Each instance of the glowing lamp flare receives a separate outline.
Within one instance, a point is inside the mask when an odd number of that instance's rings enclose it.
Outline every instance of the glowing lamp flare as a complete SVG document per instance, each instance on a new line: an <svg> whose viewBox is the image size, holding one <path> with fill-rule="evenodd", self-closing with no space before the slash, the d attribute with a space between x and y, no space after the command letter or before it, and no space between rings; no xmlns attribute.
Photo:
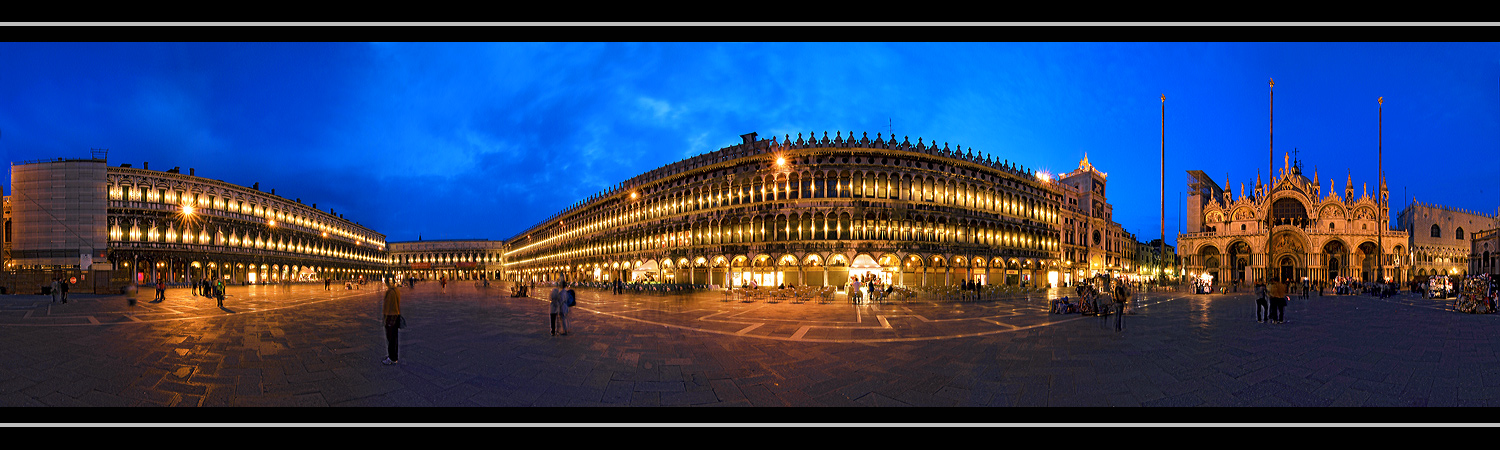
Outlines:
<svg viewBox="0 0 1500 450"><path fill-rule="evenodd" d="M189 205L184 205L183 208L183 214L189 215L194 214L195 209L193 206Z"/></svg>

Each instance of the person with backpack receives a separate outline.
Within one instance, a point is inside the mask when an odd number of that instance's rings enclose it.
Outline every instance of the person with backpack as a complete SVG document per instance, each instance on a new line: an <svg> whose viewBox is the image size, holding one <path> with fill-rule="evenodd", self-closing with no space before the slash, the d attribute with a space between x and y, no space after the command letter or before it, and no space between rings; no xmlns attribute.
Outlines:
<svg viewBox="0 0 1500 450"><path fill-rule="evenodd" d="M1256 297L1256 311L1257 323L1265 323L1269 312L1269 307L1267 297L1267 287L1263 279L1257 279L1254 286L1254 290Z"/></svg>
<svg viewBox="0 0 1500 450"><path fill-rule="evenodd" d="M562 335L568 335L567 316L570 308L576 304L576 295L573 290L567 287L567 282L563 281L550 292L551 331L553 336L558 335L557 329L560 320L562 327Z"/></svg>

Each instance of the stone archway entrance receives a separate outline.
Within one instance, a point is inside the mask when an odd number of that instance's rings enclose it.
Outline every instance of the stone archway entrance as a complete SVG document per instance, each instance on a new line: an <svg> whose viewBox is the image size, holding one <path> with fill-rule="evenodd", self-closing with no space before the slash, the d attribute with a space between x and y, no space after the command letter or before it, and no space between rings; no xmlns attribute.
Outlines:
<svg viewBox="0 0 1500 450"><path fill-rule="evenodd" d="M1252 255L1251 247L1244 241L1237 241L1230 245L1228 249L1232 280L1236 285L1245 283L1248 276L1248 269Z"/></svg>
<svg viewBox="0 0 1500 450"><path fill-rule="evenodd" d="M1269 262L1269 276L1266 281L1276 280L1287 281L1297 283L1307 276L1307 242L1305 236L1292 230L1275 233L1271 242L1271 250L1273 257Z"/></svg>
<svg viewBox="0 0 1500 450"><path fill-rule="evenodd" d="M1279 277L1282 281L1289 281L1294 283L1298 281L1296 276L1297 272L1296 265L1296 258L1289 255L1280 257L1277 265Z"/></svg>
<svg viewBox="0 0 1500 450"><path fill-rule="evenodd" d="M1326 259L1325 267L1327 272L1326 276L1328 280L1334 280L1339 277L1348 275L1342 267L1349 262L1348 252L1341 241L1331 241L1323 246L1323 253Z"/></svg>
<svg viewBox="0 0 1500 450"><path fill-rule="evenodd" d="M659 281L660 276L659 272L660 269L656 261L652 260L638 265L632 269L630 276L630 281Z"/></svg>
<svg viewBox="0 0 1500 450"><path fill-rule="evenodd" d="M1375 244L1366 242L1357 247L1361 254L1361 274L1360 281L1367 281L1374 280L1376 275L1377 251Z"/></svg>

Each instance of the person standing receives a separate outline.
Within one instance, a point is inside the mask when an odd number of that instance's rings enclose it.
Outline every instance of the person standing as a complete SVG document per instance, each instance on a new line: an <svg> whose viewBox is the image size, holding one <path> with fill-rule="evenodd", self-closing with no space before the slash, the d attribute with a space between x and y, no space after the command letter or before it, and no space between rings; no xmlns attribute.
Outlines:
<svg viewBox="0 0 1500 450"><path fill-rule="evenodd" d="M1116 332L1123 331L1123 321L1125 306L1129 298L1130 293L1125 283L1117 282L1115 286L1115 294L1114 298L1116 318Z"/></svg>
<svg viewBox="0 0 1500 450"><path fill-rule="evenodd" d="M159 303L164 300L164 292L165 286L163 278L159 277L156 283L156 295L152 303Z"/></svg>
<svg viewBox="0 0 1500 450"><path fill-rule="evenodd" d="M1281 280L1273 280L1268 289L1270 308L1270 320L1274 323L1279 324L1284 322L1284 308L1288 300L1286 283Z"/></svg>
<svg viewBox="0 0 1500 450"><path fill-rule="evenodd" d="M223 281L219 280L215 289L215 296L219 308L223 308L223 302L225 294L224 289Z"/></svg>
<svg viewBox="0 0 1500 450"><path fill-rule="evenodd" d="M1264 323L1268 317L1269 309L1267 287L1263 279L1257 279L1254 286L1254 290L1256 297L1256 311L1257 323Z"/></svg>
<svg viewBox="0 0 1500 450"><path fill-rule="evenodd" d="M851 277L851 281L848 287L847 294L851 300L851 303L858 303L861 296L860 289L861 285L857 277Z"/></svg>
<svg viewBox="0 0 1500 450"><path fill-rule="evenodd" d="M60 281L61 293L61 297L62 303L67 303L68 301L67 295L69 290L69 282L67 278L61 278Z"/></svg>
<svg viewBox="0 0 1500 450"><path fill-rule="evenodd" d="M327 278L325 278L325 291L327 291L331 290L331 279Z"/></svg>
<svg viewBox="0 0 1500 450"><path fill-rule="evenodd" d="M570 302L574 300L574 294L571 289L567 289L567 282L560 282L558 287L553 289L549 296L550 303L551 331L551 335L555 336L558 335L558 325L561 321L562 335L568 335L567 316L569 312Z"/></svg>
<svg viewBox="0 0 1500 450"><path fill-rule="evenodd" d="M61 288L59 278L54 277L50 285L50 290L49 292L53 299L51 303L57 303L61 298Z"/></svg>
<svg viewBox="0 0 1500 450"><path fill-rule="evenodd" d="M394 286L390 286L385 295L381 310L382 319L386 335L388 356L381 362L386 365L393 365L398 363L398 336L402 323L400 307L400 297L399 290Z"/></svg>

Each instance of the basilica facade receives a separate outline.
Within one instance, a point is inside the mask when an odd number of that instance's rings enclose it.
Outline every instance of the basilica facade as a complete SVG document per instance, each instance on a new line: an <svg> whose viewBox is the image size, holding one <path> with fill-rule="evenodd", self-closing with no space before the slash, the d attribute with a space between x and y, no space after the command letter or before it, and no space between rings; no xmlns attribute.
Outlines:
<svg viewBox="0 0 1500 450"><path fill-rule="evenodd" d="M1343 189L1336 189L1335 180L1328 180L1329 190L1323 191L1316 171L1311 180L1286 157L1278 176L1263 184L1259 175L1251 191L1242 185L1238 193L1228 186L1222 187L1202 171L1189 171L1184 230L1178 237L1178 251L1186 274L1219 285L1249 285L1262 278L1316 282L1342 278L1353 281L1374 281L1382 271L1387 280L1405 280L1409 275L1408 232L1391 228L1388 190L1382 182L1373 196L1366 184L1356 191L1351 177L1346 177Z"/></svg>

